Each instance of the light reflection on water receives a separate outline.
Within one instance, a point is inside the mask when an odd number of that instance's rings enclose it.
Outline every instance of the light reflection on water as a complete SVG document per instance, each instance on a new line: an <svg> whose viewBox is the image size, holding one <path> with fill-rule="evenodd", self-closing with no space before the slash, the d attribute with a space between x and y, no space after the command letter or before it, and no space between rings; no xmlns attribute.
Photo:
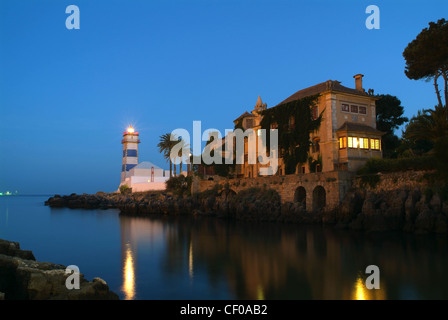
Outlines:
<svg viewBox="0 0 448 320"><path fill-rule="evenodd" d="M97 276L105 279L110 288L124 299L410 299L448 299L448 280L444 273L448 268L448 242L446 236L423 236L391 234L374 234L358 233L318 226L301 226L289 224L235 222L211 218L192 219L183 217L161 218L143 218L119 216L116 210L51 209L42 205L44 199L18 197L7 201L0 200L0 238L19 241L23 249L32 250L38 260L78 266L88 280ZM367 266L373 264L380 268L380 290L367 290L364 284L367 276L364 272Z"/></svg>
<svg viewBox="0 0 448 320"><path fill-rule="evenodd" d="M350 299L365 300L376 299L447 298L447 292L437 275L443 274L443 269L433 267L439 265L448 266L446 237L421 237L395 234L389 235L355 233L316 226L310 227L282 224L258 224L211 219L165 218L161 219L141 219L137 227L128 229L132 234L132 239L140 239L152 235L153 240L157 239L165 244L160 267L162 275L168 278L174 274L190 278L190 284L194 287L196 277L207 278L207 284L213 287L215 282L224 281L227 287L229 298L244 299ZM366 275L362 273L369 264L377 264L381 271L380 290L368 290L365 286ZM120 217L120 224L126 224L136 218L129 217ZM214 299L205 293L200 299ZM430 282L434 287L427 291ZM149 224L144 229L140 224ZM137 287L142 286L137 278ZM157 236L151 233L158 230Z"/></svg>
<svg viewBox="0 0 448 320"><path fill-rule="evenodd" d="M123 270L123 285L122 292L123 290L125 300L133 300L135 296L135 268L133 254L132 250L128 244L126 244L125 255Z"/></svg>

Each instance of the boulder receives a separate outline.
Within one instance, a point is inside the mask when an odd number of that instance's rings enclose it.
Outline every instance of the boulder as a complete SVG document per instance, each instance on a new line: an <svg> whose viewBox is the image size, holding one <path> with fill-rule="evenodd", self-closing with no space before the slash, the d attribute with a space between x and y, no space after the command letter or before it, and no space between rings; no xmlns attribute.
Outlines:
<svg viewBox="0 0 448 320"><path fill-rule="evenodd" d="M69 290L66 286L66 281L69 274L66 274L66 267L62 265L46 262L40 262L35 260L31 252L20 250L18 243L4 240L0 240L0 249L4 253L0 253L0 300L4 299L11 300L114 300L119 299L117 295L109 290L108 286L102 279L96 278L91 282L86 280L82 274L80 274L80 289L75 289ZM29 260L23 257L29 257Z"/></svg>

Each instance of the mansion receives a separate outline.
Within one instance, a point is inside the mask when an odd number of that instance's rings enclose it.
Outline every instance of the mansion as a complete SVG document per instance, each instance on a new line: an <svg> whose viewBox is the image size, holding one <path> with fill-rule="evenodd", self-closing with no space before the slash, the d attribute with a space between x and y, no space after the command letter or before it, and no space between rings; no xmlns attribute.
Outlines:
<svg viewBox="0 0 448 320"><path fill-rule="evenodd" d="M309 152L309 158L314 160L315 165L311 166L311 162L298 164L296 168L296 174L316 172L345 171L356 171L370 158L382 158L381 138L384 133L376 129L376 111L375 103L378 97L373 95L373 90L364 91L362 81L363 75L357 73L355 77L355 88L349 88L344 86L338 81L329 80L298 91L287 98L274 107L310 96L319 95L316 105L312 108L311 113L314 120L322 113L322 121L319 129L311 133L311 144ZM259 96L253 111L244 113L234 121L235 125L241 125L244 130L251 128L255 131L261 128L262 112L268 108ZM246 163L235 166L235 173L237 177L257 177L260 164L250 164ZM279 159L277 175L286 175L285 166L280 155ZM248 148L244 147L246 153Z"/></svg>

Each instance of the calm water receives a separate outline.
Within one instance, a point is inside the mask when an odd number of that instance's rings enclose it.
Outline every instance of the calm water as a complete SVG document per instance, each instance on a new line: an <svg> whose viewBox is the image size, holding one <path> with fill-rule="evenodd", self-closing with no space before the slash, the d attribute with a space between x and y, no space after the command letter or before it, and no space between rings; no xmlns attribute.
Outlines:
<svg viewBox="0 0 448 320"><path fill-rule="evenodd" d="M23 249L32 250L38 260L68 265L77 265L88 280L97 276L103 278L122 299L448 299L448 281L446 273L448 269L448 242L446 236L431 236L377 235L350 232L328 228L278 224L257 224L225 221L217 219L175 219L120 217L117 210L52 209L43 205L47 197L0 197L0 238L20 242ZM378 265L381 271L381 290L368 290L364 288L365 268L371 264Z"/></svg>

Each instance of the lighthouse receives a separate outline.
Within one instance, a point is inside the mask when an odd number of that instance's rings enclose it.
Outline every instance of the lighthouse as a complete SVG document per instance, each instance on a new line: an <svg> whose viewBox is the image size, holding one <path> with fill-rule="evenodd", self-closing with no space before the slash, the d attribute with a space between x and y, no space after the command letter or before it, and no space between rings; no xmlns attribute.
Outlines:
<svg viewBox="0 0 448 320"><path fill-rule="evenodd" d="M140 142L139 137L139 133L135 131L131 125L123 134L122 145L123 143L123 157L121 175L121 185L125 181L128 176L129 178L129 171L133 168L138 165L138 145Z"/></svg>

